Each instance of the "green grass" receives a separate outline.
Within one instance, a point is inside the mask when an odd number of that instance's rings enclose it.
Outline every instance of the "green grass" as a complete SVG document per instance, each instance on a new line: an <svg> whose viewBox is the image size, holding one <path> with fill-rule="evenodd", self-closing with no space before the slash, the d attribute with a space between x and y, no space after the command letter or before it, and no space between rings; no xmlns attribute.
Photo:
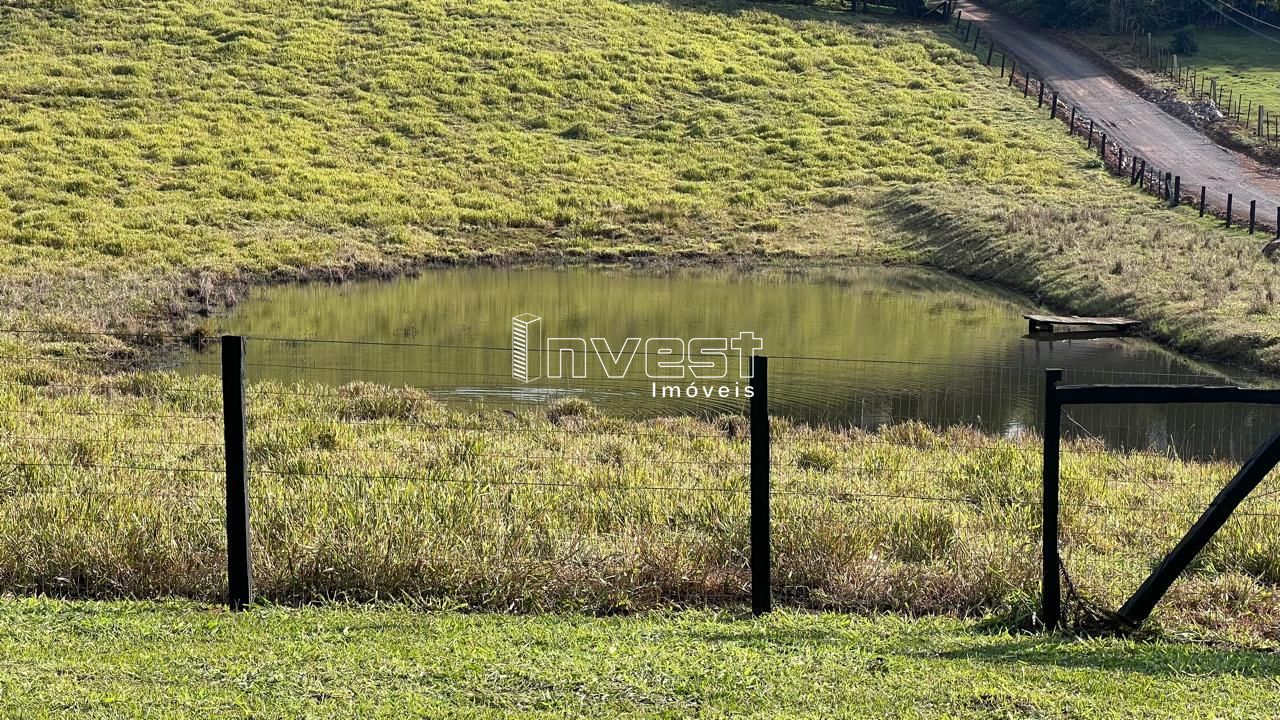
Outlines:
<svg viewBox="0 0 1280 720"><path fill-rule="evenodd" d="M748 597L748 444L742 417L637 421L602 417L581 400L514 415L448 408L415 391L355 385L339 389L259 383L252 386L252 521L255 582L263 598L291 604L321 599L439 601L479 609L613 613L674 605L742 602ZM773 487L775 587L785 605L818 609L1005 616L1010 624L1027 623L1039 598L1040 443L1033 437L1000 439L960 427L941 432L913 423L888 426L874 433L801 426L775 419ZM35 387L17 384L0 396L0 465L0 586L19 592L90 598L179 596L215 601L226 588L220 432L216 383L153 373L106 381L65 376ZM1109 452L1094 444L1072 444L1063 464L1063 549L1081 597L1105 609L1118 608L1235 470L1234 464L1186 462L1158 454ZM1229 640L1277 639L1280 537L1259 512L1277 513L1275 498L1264 496L1244 506L1159 609L1157 628ZM34 406L46 415L14 413Z"/></svg>
<svg viewBox="0 0 1280 720"><path fill-rule="evenodd" d="M57 330L186 329L195 313L235 303L253 282L395 273L421 263L655 259L671 262L920 262L1034 293L1068 310L1146 319L1151 335L1182 348L1275 369L1280 363L1272 265L1259 256L1255 240L1168 209L1105 175L1094 157L952 41L945 30L810 8L584 0L578 3L410 0L382 3L9 2L0 19L0 324ZM661 480L740 489L743 475L700 465L745 452L730 427L671 420L638 425L587 416L561 419L582 429L672 433L668 438L608 440L598 432L568 433L547 417L452 416L419 394L364 387L264 404L255 430L260 519L255 527L260 585L270 597L448 597L477 607L621 610L707 594L742 596L744 524L740 493L641 494L627 488ZM155 362L154 349L111 339L4 334L2 457L14 466L0 474L2 588L85 596L217 596L223 582L217 447L159 443L217 441L217 423L168 417L218 414L211 383L146 372L101 373ZM1035 442L921 431L926 441L780 426L780 482L818 492L781 502L780 565L792 597L809 606L959 613L1025 613L1034 585L1035 520L1016 499L1036 497ZM1268 634L1276 628L1274 537L1246 524L1175 595L1163 620L1171 628ZM1183 523L1165 523L1128 538L1125 516L1114 516L1074 538L1091 596L1113 606ZM1112 493L1117 503L1144 502L1123 485L1098 485L1142 470L1192 506L1228 471L1148 455L1101 454L1074 469L1080 489ZM915 466L939 468L930 491L965 493L945 508L845 501L869 488L913 488ZM507 491L489 481L525 474L583 482L590 490ZM418 478L421 483L363 481L371 472ZM872 468L852 475L823 471L846 466ZM686 463L656 470L643 459Z"/></svg>
<svg viewBox="0 0 1280 720"><path fill-rule="evenodd" d="M1269 31L1275 39L1269 40L1244 31L1206 29L1197 31L1198 52L1186 60L1211 77L1216 76L1239 96L1252 100L1255 110L1259 103L1280 114L1280 32Z"/></svg>
<svg viewBox="0 0 1280 720"><path fill-rule="evenodd" d="M1103 173L1086 150L983 67L944 30L810 6L586 1L581 3L414 0L376 5L154 2L126 7L92 0L10 4L0 11L0 29L10 40L0 52L0 324L67 329L190 328L191 312L215 310L243 299L247 285L293 278L346 278L394 273L422 263L548 261L922 262L994 280L1075 311L1102 307L1152 320L1152 336L1220 359L1280 368L1270 349L1280 330L1262 283L1272 269L1245 237L1166 209ZM993 239L1016 254L1024 271L997 276L985 271L993 253L981 247L961 261L946 238L896 233L904 201L938 197L955 233L985 232L989 217L1014 215ZM1091 233L1132 223L1143 230L1078 259L1097 287L1060 284L1060 255L1024 227L1068 234L1081 212L1092 218ZM1210 268L1171 261L1172 280L1125 275L1122 293L1112 292L1107 274L1155 228L1169 246L1217 245ZM1212 300L1182 318L1164 322L1170 290Z"/></svg>
<svg viewBox="0 0 1280 720"><path fill-rule="evenodd" d="M6 717L334 717L705 717L1102 718L1263 717L1272 714L1280 697L1273 679L1280 669L1275 655L1218 650L1205 646L1108 640L1074 641L1023 635L987 634L962 621L781 613L759 620L714 612L657 613L621 618L492 615L333 606L292 610L261 608L236 616L216 608L184 603L73 603L39 600L0 600L0 712Z"/></svg>

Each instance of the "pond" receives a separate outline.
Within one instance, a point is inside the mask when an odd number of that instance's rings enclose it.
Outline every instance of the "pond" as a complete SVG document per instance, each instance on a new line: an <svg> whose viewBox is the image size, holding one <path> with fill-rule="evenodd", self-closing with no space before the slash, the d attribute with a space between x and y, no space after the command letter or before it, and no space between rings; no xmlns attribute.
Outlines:
<svg viewBox="0 0 1280 720"><path fill-rule="evenodd" d="M211 320L211 331L249 335L249 378L341 384L358 380L423 388L443 400L512 406L566 396L588 398L606 413L633 416L741 412L746 403L733 352L720 356L727 379L700 383L688 367L682 380L654 380L654 356L667 361L672 342L652 339L737 338L749 331L763 343L762 354L769 356L769 406L777 416L869 427L912 418L942 426L967 423L1003 435L1040 427L1044 368L1065 368L1067 383L1166 383L1271 384L1265 377L1193 361L1138 338L1054 339L1029 337L1022 313L1036 309L1024 300L940 273L908 268L862 267L799 273L781 270L681 269L653 273L613 268L445 268L394 281L284 286L262 289L227 316ZM1130 407L1072 408L1063 429L1077 435L1095 435L1115 447L1160 449L1188 455L1244 456L1269 433L1279 415L1266 407ZM529 383L512 376L513 317L530 320L536 349L553 338L582 338L530 356ZM678 383L687 392L692 379L696 398L663 396L662 389ZM605 354L596 356L592 337L604 342Z"/></svg>

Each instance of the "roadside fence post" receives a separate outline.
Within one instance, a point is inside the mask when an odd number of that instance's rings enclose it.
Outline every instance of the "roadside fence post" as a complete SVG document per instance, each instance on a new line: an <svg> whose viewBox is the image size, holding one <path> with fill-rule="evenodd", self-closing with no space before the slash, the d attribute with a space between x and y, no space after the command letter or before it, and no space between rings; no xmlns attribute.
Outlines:
<svg viewBox="0 0 1280 720"><path fill-rule="evenodd" d="M1106 133L1102 133L1100 143L1100 155L1102 159L1104 168L1106 167L1106 149L1108 138Z"/></svg>
<svg viewBox="0 0 1280 720"><path fill-rule="evenodd" d="M221 357L226 485L226 514L228 569L228 605L234 611L241 611L252 602L252 584L249 513L247 435L247 409L245 395L245 339L240 336L223 336L221 340Z"/></svg>
<svg viewBox="0 0 1280 720"><path fill-rule="evenodd" d="M1063 379L1062 369L1047 369L1045 375L1044 422L1043 432L1042 527L1042 597L1041 608L1042 620L1047 631L1052 632L1058 628L1061 614L1061 590L1060 563L1058 549L1060 436L1061 406L1057 397L1057 384Z"/></svg>
<svg viewBox="0 0 1280 720"><path fill-rule="evenodd" d="M1226 220L1226 227L1230 229L1232 221L1233 199L1233 193L1228 193L1227 197Z"/></svg>
<svg viewBox="0 0 1280 720"><path fill-rule="evenodd" d="M1038 95L1038 108L1042 108L1043 104L1044 97L1045 91L1045 83L1042 77L1039 82Z"/></svg>
<svg viewBox="0 0 1280 720"><path fill-rule="evenodd" d="M1058 105L1059 92L1054 92L1052 96L1051 105L1051 110L1050 119L1056 119L1056 112Z"/></svg>
<svg viewBox="0 0 1280 720"><path fill-rule="evenodd" d="M1074 129L1076 118L1077 108L1074 106L1072 106L1070 124L1069 122L1068 133L1070 135L1074 135Z"/></svg>
<svg viewBox="0 0 1280 720"><path fill-rule="evenodd" d="M993 40L989 45L989 49L986 61L986 66L990 67L992 65L992 61L994 53L995 44Z"/></svg>
<svg viewBox="0 0 1280 720"><path fill-rule="evenodd" d="M768 411L767 380L768 357L754 356L752 362L753 371L750 385L754 391L750 403L750 558L752 606L753 615L758 616L772 611L771 574L770 472L771 457L770 444L770 423Z"/></svg>
<svg viewBox="0 0 1280 720"><path fill-rule="evenodd" d="M1256 223L1256 215L1257 201L1252 199L1250 203L1249 226L1249 234L1251 235L1255 233Z"/></svg>
<svg viewBox="0 0 1280 720"><path fill-rule="evenodd" d="M1204 217L1206 205L1206 195L1207 187L1202 185L1200 193L1199 210L1199 216Z"/></svg>
<svg viewBox="0 0 1280 720"><path fill-rule="evenodd" d="M1170 201L1170 206L1175 208L1179 206L1181 198L1180 199L1181 187L1181 180L1180 176L1175 176L1174 179L1173 192Z"/></svg>

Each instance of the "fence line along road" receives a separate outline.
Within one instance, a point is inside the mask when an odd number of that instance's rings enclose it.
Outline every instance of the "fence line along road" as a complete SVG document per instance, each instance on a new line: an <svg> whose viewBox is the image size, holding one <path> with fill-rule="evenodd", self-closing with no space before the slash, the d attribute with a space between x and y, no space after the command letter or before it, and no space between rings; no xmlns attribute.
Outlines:
<svg viewBox="0 0 1280 720"><path fill-rule="evenodd" d="M972 21L988 42L993 41L1016 57L1019 66L1030 64L1036 77L1059 93L1060 101L1097 121L1098 131L1107 133L1110 141L1145 159L1147 163L1181 177L1182 188L1197 191L1202 186L1206 187L1206 206L1225 214L1229 196L1236 210L1255 204L1262 209L1280 208L1280 176L1248 157L1218 146L1196 130L1119 84L1105 70L1080 54L1002 14L970 1L956 8L966 21ZM1024 58L1035 58L1029 64Z"/></svg>

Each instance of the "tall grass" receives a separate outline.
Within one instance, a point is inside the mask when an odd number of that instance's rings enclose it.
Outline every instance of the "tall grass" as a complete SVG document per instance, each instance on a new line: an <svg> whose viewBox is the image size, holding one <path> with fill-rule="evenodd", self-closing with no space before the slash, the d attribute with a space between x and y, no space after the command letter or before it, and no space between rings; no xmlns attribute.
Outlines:
<svg viewBox="0 0 1280 720"><path fill-rule="evenodd" d="M583 402L517 412L450 407L413 390L357 385L340 388L262 383L251 386L251 495L255 582L263 597L289 603L325 598L400 599L504 610L573 609L607 613L671 604L732 604L748 598L748 430L742 418L627 420L604 417ZM778 417L773 445L775 586L783 603L816 608L967 615L1031 612L1038 596L1040 443L1032 436L997 438L966 428L936 430L917 423L890 425L873 432L793 425ZM184 596L215 600L225 589L219 398L213 381L158 373L88 381L88 388L10 383L0 401L0 588L85 597ZM1080 594L1104 607L1119 605L1234 468L1074 443L1064 459L1064 553ZM1233 628L1273 634L1280 611L1271 591L1280 579L1280 537L1266 517L1245 515L1232 521L1161 610L1169 627Z"/></svg>

